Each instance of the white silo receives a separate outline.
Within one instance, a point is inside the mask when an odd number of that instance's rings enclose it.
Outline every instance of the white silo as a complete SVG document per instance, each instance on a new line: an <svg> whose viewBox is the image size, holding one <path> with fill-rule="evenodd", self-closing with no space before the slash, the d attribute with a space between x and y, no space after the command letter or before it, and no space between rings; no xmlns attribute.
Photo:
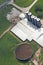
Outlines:
<svg viewBox="0 0 43 65"><path fill-rule="evenodd" d="M35 26L37 26L37 17L35 16L34 18Z"/></svg>
<svg viewBox="0 0 43 65"><path fill-rule="evenodd" d="M28 19L31 23L31 17L32 13L30 12L28 12Z"/></svg>
<svg viewBox="0 0 43 65"><path fill-rule="evenodd" d="M34 20L35 16L33 14L31 17L31 21L34 25L35 24Z"/></svg>
<svg viewBox="0 0 43 65"><path fill-rule="evenodd" d="M41 23L39 18L37 18L37 27L40 28L41 27Z"/></svg>

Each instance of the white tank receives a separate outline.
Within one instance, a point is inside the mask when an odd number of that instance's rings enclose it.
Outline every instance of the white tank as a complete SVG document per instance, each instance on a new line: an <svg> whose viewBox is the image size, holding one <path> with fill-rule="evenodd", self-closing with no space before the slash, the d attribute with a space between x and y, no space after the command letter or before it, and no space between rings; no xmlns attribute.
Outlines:
<svg viewBox="0 0 43 65"><path fill-rule="evenodd" d="M32 13L30 11L28 14L28 20L31 21L31 17Z"/></svg>
<svg viewBox="0 0 43 65"><path fill-rule="evenodd" d="M31 22L34 23L34 20L35 16L33 14L31 17Z"/></svg>
<svg viewBox="0 0 43 65"><path fill-rule="evenodd" d="M30 12L28 12L29 17L31 15L33 14Z"/></svg>
<svg viewBox="0 0 43 65"><path fill-rule="evenodd" d="M34 19L35 25L37 25L37 19L36 15Z"/></svg>
<svg viewBox="0 0 43 65"><path fill-rule="evenodd" d="M37 19L38 23L40 20L38 17Z"/></svg>

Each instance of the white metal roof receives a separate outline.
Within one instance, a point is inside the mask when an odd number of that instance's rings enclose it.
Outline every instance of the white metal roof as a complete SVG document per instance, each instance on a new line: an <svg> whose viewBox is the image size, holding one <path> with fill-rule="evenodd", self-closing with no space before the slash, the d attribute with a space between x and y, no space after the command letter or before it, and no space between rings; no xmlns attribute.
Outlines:
<svg viewBox="0 0 43 65"><path fill-rule="evenodd" d="M11 31L18 36L21 40L25 41L27 39L30 41L32 41L32 38L34 40L43 47L43 28L40 28L38 29L33 25L29 22L28 22L27 18L26 18L22 20L17 23L17 25L12 28Z"/></svg>
<svg viewBox="0 0 43 65"><path fill-rule="evenodd" d="M16 26L14 27L10 30L22 40L25 41L27 37L27 36L22 30L17 27L19 26Z"/></svg>
<svg viewBox="0 0 43 65"><path fill-rule="evenodd" d="M38 36L38 39L36 39L37 44L38 42L43 48L43 36L42 34L39 38Z"/></svg>

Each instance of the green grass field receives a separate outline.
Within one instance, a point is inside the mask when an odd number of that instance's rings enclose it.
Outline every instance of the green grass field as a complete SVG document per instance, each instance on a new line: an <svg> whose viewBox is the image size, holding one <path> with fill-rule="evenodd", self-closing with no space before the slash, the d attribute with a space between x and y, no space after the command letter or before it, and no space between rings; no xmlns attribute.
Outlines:
<svg viewBox="0 0 43 65"><path fill-rule="evenodd" d="M22 7L26 7L30 5L34 0L14 0L14 1L18 6Z"/></svg>
<svg viewBox="0 0 43 65"><path fill-rule="evenodd" d="M36 4L34 5L30 11L35 15L40 17L39 18L43 19L43 0L38 0ZM36 8L40 10L41 11L36 12L35 10Z"/></svg>
<svg viewBox="0 0 43 65"><path fill-rule="evenodd" d="M7 13L11 11L11 8L14 6L9 5L4 8L0 10L0 36L4 31L5 30L9 27L11 23L8 21L6 17Z"/></svg>
<svg viewBox="0 0 43 65"><path fill-rule="evenodd" d="M0 5L6 1L8 0L0 0Z"/></svg>
<svg viewBox="0 0 43 65"><path fill-rule="evenodd" d="M17 60L15 56L15 50L19 43L20 45L21 41L17 38L15 36L13 37L10 33L9 31L8 33L6 33L4 37L1 39L0 40L0 65L30 65L30 63L33 65L34 65L31 61L26 63L23 63Z"/></svg>
<svg viewBox="0 0 43 65"><path fill-rule="evenodd" d="M40 60L43 61L43 48L41 51Z"/></svg>
<svg viewBox="0 0 43 65"><path fill-rule="evenodd" d="M29 42L28 40L28 42L32 47L34 50L35 53L39 48L40 46L35 42L33 41Z"/></svg>

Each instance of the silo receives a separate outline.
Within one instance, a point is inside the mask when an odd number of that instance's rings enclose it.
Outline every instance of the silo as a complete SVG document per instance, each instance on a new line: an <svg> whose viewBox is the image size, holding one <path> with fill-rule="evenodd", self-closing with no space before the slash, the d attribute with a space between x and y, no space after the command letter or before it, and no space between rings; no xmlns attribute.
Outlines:
<svg viewBox="0 0 43 65"><path fill-rule="evenodd" d="M36 27L37 25L37 17L34 17L34 21L36 23L34 23Z"/></svg>
<svg viewBox="0 0 43 65"><path fill-rule="evenodd" d="M40 28L41 27L41 23L39 18L37 18L37 27Z"/></svg>
<svg viewBox="0 0 43 65"><path fill-rule="evenodd" d="M32 13L30 11L28 14L28 19L31 23L31 17Z"/></svg>
<svg viewBox="0 0 43 65"><path fill-rule="evenodd" d="M33 14L31 17L31 23L35 25L35 21L34 20L35 16Z"/></svg>

